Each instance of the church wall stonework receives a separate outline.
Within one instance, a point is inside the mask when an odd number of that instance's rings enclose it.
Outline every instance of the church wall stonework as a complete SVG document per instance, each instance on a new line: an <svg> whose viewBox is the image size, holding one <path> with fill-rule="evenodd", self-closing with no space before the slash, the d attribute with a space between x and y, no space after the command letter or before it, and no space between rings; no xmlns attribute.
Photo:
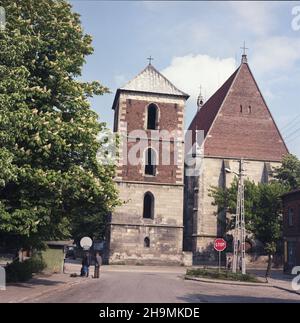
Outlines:
<svg viewBox="0 0 300 323"><path fill-rule="evenodd" d="M141 183L133 183L119 182L118 186L121 200L125 202L122 206L118 207L113 214L112 220L110 224L110 234L109 263L114 264L120 263L133 264L181 264L183 261L182 246L183 228L183 186L157 185L153 185ZM143 218L143 197L146 192L150 192L155 196L154 213L153 219L147 219ZM150 241L150 248L144 247L144 240L147 236Z"/></svg>
<svg viewBox="0 0 300 323"><path fill-rule="evenodd" d="M163 95L128 93L120 93L119 103L118 118L118 131L121 138L121 142L119 154L126 157L133 147L142 141L141 146L147 146L147 142L150 137L151 133L146 127L147 106L151 103L157 104L159 111L158 131L167 131L169 132L176 131L176 135L172 137L176 140L170 140L169 146L162 141L162 136L157 141L154 137L152 141L153 148L157 151L159 158L159 163L157 166L157 176L150 178L145 177L143 173L143 163L127 166L121 158L119 162L117 173L119 180L147 181L163 183L182 184L184 168L183 163L184 150L183 133L184 99L180 98ZM163 150L169 149L170 165L164 165L161 161ZM145 137L138 137L133 133L137 130L141 130L145 132ZM177 163L173 162L177 155ZM143 156L138 156L142 162Z"/></svg>
<svg viewBox="0 0 300 323"><path fill-rule="evenodd" d="M215 238L224 236L225 232L226 214L222 213L217 213L217 207L212 205L213 199L209 194L211 187L229 187L234 179L235 175L224 171L224 159L220 158L213 158L205 157L202 162L202 169L199 177L186 177L186 190L185 194L189 199L189 204L185 207L184 224L188 229L185 246L191 245L191 248L186 250L192 250L194 254L194 263L211 260L214 260L215 254L213 247L213 243ZM265 182L268 178L266 171L265 161L245 160L245 166L246 178L257 183L261 182ZM235 159L226 159L227 164L232 171L239 172L239 160ZM270 166L274 169L281 164L277 162L270 162ZM190 221L191 217L194 220Z"/></svg>
<svg viewBox="0 0 300 323"><path fill-rule="evenodd" d="M150 264L177 265L191 262L191 253L183 253L183 205L184 145L183 132L185 102L188 96L174 87L150 65L125 88L117 92L114 105L115 115L114 131L118 133L120 139L119 154L116 181L118 187L120 200L124 203L115 209L108 224L107 237L108 246L107 255L109 264ZM145 152L150 146L155 152L156 158L155 175L145 174ZM149 191L154 201L154 211L151 218L144 218L144 198ZM148 107L151 103L157 107L155 125L155 130L147 129ZM134 164L130 161L133 149L136 153L132 156L137 158L138 163ZM163 153L167 153L170 162L165 162ZM147 89L143 88L147 82ZM164 137L166 133L171 136ZM153 93L162 90L162 92Z"/></svg>

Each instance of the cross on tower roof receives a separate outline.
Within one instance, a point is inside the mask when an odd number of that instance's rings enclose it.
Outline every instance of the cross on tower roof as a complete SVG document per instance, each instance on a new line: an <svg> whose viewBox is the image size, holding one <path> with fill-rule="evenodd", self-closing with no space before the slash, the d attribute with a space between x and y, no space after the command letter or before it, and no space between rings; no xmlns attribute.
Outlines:
<svg viewBox="0 0 300 323"><path fill-rule="evenodd" d="M154 60L150 54L150 57L146 59L149 60L149 65L151 65L151 61Z"/></svg>
<svg viewBox="0 0 300 323"><path fill-rule="evenodd" d="M247 57L246 50L250 48L248 48L247 49L246 44L244 40L243 47L240 48L243 50L242 59L242 63L247 63Z"/></svg>

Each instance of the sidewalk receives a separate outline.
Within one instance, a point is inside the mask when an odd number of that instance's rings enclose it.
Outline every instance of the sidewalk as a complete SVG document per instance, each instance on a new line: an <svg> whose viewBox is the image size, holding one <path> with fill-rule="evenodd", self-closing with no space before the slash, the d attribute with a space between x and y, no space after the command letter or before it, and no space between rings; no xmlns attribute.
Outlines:
<svg viewBox="0 0 300 323"><path fill-rule="evenodd" d="M67 264L66 270L66 274L54 274L50 275L42 274L36 276L28 282L22 283L11 283L7 285L5 291L0 290L0 303L17 303L27 301L34 298L39 297L45 294L49 294L61 290L66 289L78 284L83 283L90 280L89 278L75 277L70 277L70 273L75 273L79 274L80 270L80 265L76 264Z"/></svg>
<svg viewBox="0 0 300 323"><path fill-rule="evenodd" d="M283 273L282 269L272 269L271 273L271 277L268 279L269 283L269 285L271 285L276 288L294 293L299 294L300 296L300 290L296 291L295 292L292 288L292 281L295 277L295 276ZM254 274L259 277L263 279L264 279L265 275L265 270L261 269L249 269L249 273Z"/></svg>

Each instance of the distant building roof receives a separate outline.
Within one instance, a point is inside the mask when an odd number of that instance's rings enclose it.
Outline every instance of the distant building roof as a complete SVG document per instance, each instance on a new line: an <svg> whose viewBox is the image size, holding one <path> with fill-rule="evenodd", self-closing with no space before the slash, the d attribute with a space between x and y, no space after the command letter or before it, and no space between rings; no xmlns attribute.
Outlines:
<svg viewBox="0 0 300 323"><path fill-rule="evenodd" d="M71 246L75 245L73 241L74 240L68 240L64 241L45 241L46 244L50 246Z"/></svg>

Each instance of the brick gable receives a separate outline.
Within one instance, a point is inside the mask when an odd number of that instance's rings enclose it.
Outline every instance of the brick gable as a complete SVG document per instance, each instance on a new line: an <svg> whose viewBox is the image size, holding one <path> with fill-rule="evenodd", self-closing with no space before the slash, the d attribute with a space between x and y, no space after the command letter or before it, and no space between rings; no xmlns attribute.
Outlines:
<svg viewBox="0 0 300 323"><path fill-rule="evenodd" d="M229 158L242 158L258 160L277 161L281 161L283 155L288 153L288 150L253 76L247 63L242 63L238 69L210 99L197 114L191 124L190 129L195 130L204 130L205 139L204 146L204 152L205 156L209 156Z"/></svg>

